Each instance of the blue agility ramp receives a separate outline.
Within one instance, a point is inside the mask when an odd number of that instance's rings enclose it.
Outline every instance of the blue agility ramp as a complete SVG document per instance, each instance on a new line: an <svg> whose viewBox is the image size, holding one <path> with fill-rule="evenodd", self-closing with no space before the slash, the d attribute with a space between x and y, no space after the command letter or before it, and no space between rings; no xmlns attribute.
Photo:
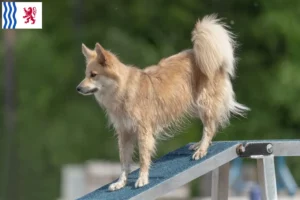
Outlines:
<svg viewBox="0 0 300 200"><path fill-rule="evenodd" d="M149 184L141 188L135 188L134 184L138 177L139 169L129 174L127 185L122 189L112 192L108 191L108 184L78 199L79 200L146 200L155 199L213 170L212 179L212 199L228 199L228 186L229 162L238 157L250 157L258 160L257 166L259 175L261 178L260 183L265 194L263 199L277 199L276 181L273 156L300 156L300 140L269 140L267 141L237 141L213 142L208 151L207 155L198 161L192 160L193 151L188 149L190 144L184 146L174 151L167 154L154 162L150 168Z"/></svg>

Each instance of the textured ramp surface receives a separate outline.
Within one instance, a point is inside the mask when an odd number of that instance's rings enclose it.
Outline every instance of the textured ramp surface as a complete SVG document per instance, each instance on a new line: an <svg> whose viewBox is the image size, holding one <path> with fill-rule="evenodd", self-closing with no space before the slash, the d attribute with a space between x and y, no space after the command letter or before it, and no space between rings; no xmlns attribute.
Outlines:
<svg viewBox="0 0 300 200"><path fill-rule="evenodd" d="M191 160L193 151L188 150L189 144L182 147L174 151L167 154L154 162L150 170L149 184L141 188L134 188L134 184L138 177L139 170L134 171L130 174L128 179L127 186L119 190L112 192L108 191L109 184L102 187L92 192L77 200L123 200L130 199L148 190L151 190L167 181L176 182L181 182L179 175L196 166L199 166L205 169L207 172L213 170L212 164L222 162L226 163L226 153L226 149L230 155L227 159L233 159L235 155L233 155L234 149L240 142L236 141L230 141L228 142L214 142L210 147L206 156L201 159L197 161ZM195 174L195 177L192 173L188 175L193 178L199 177L199 174ZM196 170L190 170L190 173L194 172ZM171 187L169 185L173 183L168 183L167 187ZM158 193L162 193L160 190ZM145 199L140 197L139 199ZM219 162L218 160L223 160Z"/></svg>

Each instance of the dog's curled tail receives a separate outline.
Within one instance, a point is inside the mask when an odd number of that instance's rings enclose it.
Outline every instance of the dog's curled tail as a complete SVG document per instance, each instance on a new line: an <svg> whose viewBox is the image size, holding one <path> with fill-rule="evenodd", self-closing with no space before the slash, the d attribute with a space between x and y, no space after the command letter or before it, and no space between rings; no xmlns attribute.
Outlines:
<svg viewBox="0 0 300 200"><path fill-rule="evenodd" d="M233 34L226 29L226 25L219 20L216 15L210 15L205 17L197 22L194 29L192 33L192 38L194 54L196 63L200 68L203 73L210 79L213 78L215 73L222 67L231 77L234 77L235 72L235 66L234 49L235 43L233 39Z"/></svg>
<svg viewBox="0 0 300 200"><path fill-rule="evenodd" d="M235 64L234 49L236 45L235 41L233 39L233 34L227 30L227 26L218 19L216 15L210 15L205 17L197 22L194 29L192 33L192 37L193 47L195 62L202 72L211 81L215 81L214 77L216 73L220 72L220 68L225 73L234 78L235 72ZM246 111L250 110L249 108L239 103L235 100L235 96L230 80L228 80L227 85L228 86L224 86L224 91L225 96L223 100L223 107L224 109L222 113L220 113L220 124L227 124L230 114L231 113L235 115L245 116Z"/></svg>

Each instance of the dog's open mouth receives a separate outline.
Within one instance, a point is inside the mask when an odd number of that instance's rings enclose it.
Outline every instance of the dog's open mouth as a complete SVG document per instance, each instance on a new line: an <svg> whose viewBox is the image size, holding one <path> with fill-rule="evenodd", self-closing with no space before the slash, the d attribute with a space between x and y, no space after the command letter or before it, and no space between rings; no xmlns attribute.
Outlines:
<svg viewBox="0 0 300 200"><path fill-rule="evenodd" d="M85 95L91 95L98 91L98 89L97 88L93 88L93 89L85 91L79 91L80 94Z"/></svg>
<svg viewBox="0 0 300 200"><path fill-rule="evenodd" d="M93 94L94 93L98 91L98 90L99 89L95 88L89 91L88 92Z"/></svg>

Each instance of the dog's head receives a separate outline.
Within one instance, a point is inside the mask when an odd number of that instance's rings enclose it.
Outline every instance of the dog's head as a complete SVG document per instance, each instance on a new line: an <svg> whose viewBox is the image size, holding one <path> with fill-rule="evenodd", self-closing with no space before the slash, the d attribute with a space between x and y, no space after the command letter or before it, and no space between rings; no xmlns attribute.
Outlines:
<svg viewBox="0 0 300 200"><path fill-rule="evenodd" d="M116 65L118 65L118 59L110 52L106 50L97 42L94 50L89 49L82 43L82 52L85 57L86 61L86 65L85 76L84 80L78 85L76 89L80 94L85 95L90 95L96 92L100 92L105 90L109 90L116 86L117 80Z"/></svg>

